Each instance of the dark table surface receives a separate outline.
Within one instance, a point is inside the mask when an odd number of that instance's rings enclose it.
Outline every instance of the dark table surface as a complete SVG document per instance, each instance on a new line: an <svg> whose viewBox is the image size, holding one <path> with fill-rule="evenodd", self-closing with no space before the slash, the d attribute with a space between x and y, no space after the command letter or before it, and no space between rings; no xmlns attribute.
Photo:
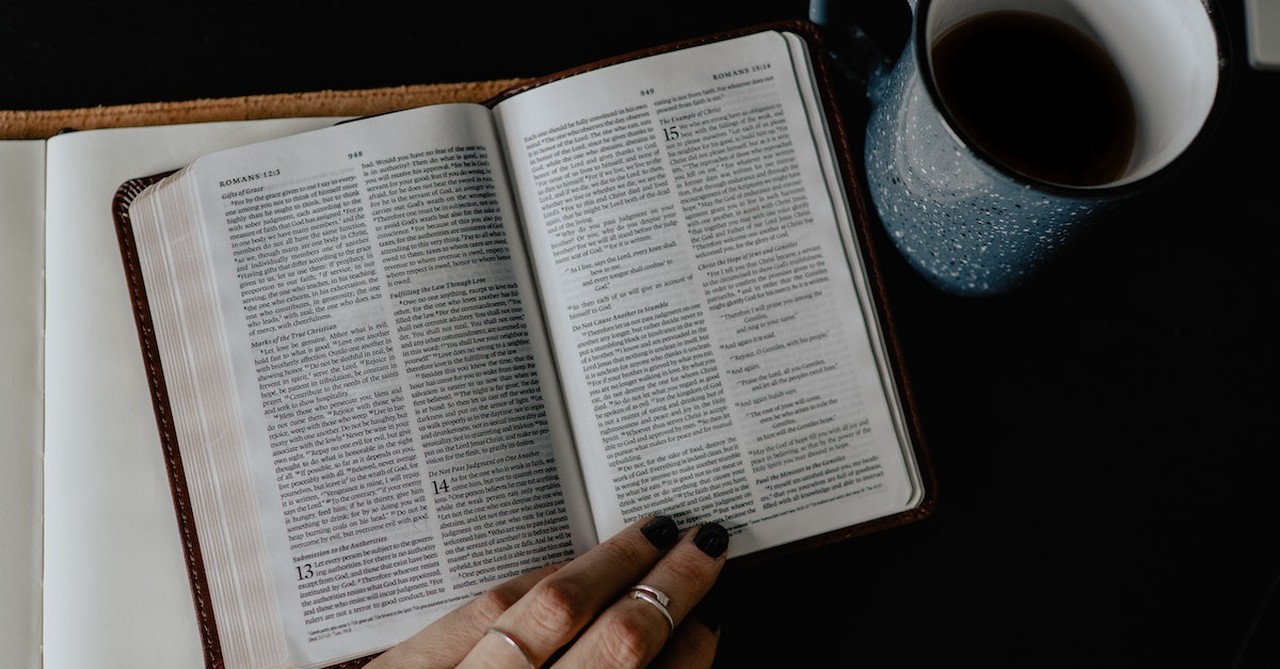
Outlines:
<svg viewBox="0 0 1280 669"><path fill-rule="evenodd" d="M1242 0L1218 4L1231 35L1232 76L1225 115L1206 150L1152 193L1130 203L1043 281L1002 298L951 297L927 286L880 236L876 243L939 483L938 512L929 520L737 573L730 581L718 667L1081 667L1280 667L1280 608L1273 601L1280 576L1280 449L1276 439L1277 260L1280 184L1280 72L1255 71L1247 63ZM521 4L374 2L89 4L0 0L0 109L49 109L198 98L532 76L678 38L782 18L805 18L803 0ZM860 123L863 101L854 90L845 97L847 122Z"/></svg>

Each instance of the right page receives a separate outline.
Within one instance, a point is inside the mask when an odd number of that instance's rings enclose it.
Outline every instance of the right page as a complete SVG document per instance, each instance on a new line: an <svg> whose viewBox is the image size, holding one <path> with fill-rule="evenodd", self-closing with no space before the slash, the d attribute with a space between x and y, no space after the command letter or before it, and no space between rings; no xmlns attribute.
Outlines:
<svg viewBox="0 0 1280 669"><path fill-rule="evenodd" d="M496 104L564 393L599 535L603 538L645 513L669 513L684 525L716 519L735 533L730 556L747 555L918 507L924 492L864 266L805 41L791 32L766 31L621 62L534 87Z"/></svg>

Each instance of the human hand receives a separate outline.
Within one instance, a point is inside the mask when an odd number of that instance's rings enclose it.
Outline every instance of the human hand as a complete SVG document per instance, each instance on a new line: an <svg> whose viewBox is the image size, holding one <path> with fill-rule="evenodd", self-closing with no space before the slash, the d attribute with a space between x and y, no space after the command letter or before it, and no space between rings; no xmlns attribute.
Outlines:
<svg viewBox="0 0 1280 669"><path fill-rule="evenodd" d="M365 669L527 669L553 665L558 668L621 669L653 668L708 669L713 661L720 633L689 614L711 588L724 565L729 536L721 525L710 523L682 535L670 517L660 516L642 519L574 560L532 571L499 585L433 623L409 639L375 658ZM639 589L640 584L657 590Z"/></svg>

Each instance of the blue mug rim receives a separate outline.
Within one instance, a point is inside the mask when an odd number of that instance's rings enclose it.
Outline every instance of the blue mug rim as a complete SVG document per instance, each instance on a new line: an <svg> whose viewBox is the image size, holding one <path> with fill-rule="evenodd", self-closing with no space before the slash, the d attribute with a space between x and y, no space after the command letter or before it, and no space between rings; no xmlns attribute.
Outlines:
<svg viewBox="0 0 1280 669"><path fill-rule="evenodd" d="M1166 179L1203 150L1223 114L1230 88L1231 63L1228 31L1221 11L1212 0L1201 0L1198 4L1202 5L1214 35L1217 54L1217 84L1209 111L1195 135L1185 148L1167 164L1150 174L1128 182L1098 186L1075 186L1044 180L1013 169L997 159L979 145L952 115L944 103L933 76L926 39L926 20L934 0L917 0L912 19L912 44L919 74L932 103L949 131L983 164L1006 178L1052 195L1082 199L1113 199L1136 193Z"/></svg>

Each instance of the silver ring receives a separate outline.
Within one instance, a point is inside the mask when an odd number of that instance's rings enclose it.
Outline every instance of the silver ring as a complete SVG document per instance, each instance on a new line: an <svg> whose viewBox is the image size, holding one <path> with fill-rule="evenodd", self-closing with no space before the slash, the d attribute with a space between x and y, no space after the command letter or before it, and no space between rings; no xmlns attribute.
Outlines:
<svg viewBox="0 0 1280 669"><path fill-rule="evenodd" d="M630 588L630 594L633 599L639 599L647 602L653 606L661 613L668 623L669 627L669 632L673 632L675 626L674 621L666 606L670 603L670 597L661 591L653 587L641 584Z"/></svg>
<svg viewBox="0 0 1280 669"><path fill-rule="evenodd" d="M492 634L496 635L521 654L521 656L531 669L537 669L535 663L533 662L523 644L510 634L500 629L493 627L487 629L486 634Z"/></svg>
<svg viewBox="0 0 1280 669"><path fill-rule="evenodd" d="M643 591L653 596L664 608L670 605L670 597L658 589L648 585L643 584L639 584L630 589L633 591Z"/></svg>

